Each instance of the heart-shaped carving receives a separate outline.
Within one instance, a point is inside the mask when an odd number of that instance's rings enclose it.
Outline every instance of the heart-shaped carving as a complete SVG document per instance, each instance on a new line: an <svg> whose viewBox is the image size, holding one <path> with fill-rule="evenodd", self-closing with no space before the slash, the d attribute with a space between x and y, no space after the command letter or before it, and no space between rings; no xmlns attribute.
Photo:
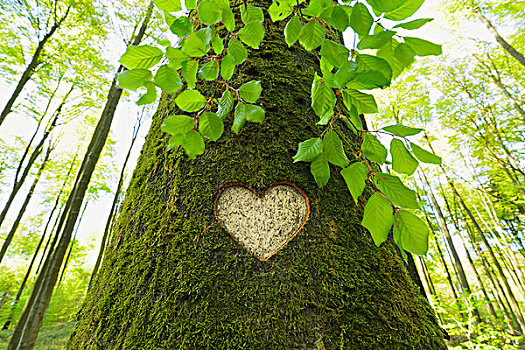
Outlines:
<svg viewBox="0 0 525 350"><path fill-rule="evenodd" d="M221 189L214 202L214 210L215 216L221 225L243 248L262 261L266 261L280 250L299 233L308 220L310 211L308 196L291 182L276 182L262 191L260 195L255 191L245 184L235 183L228 184Z"/></svg>

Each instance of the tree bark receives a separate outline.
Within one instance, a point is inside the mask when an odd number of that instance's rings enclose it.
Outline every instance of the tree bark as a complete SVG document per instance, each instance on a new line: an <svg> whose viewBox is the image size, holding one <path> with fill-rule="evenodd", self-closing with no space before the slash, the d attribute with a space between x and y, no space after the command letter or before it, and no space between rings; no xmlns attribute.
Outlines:
<svg viewBox="0 0 525 350"><path fill-rule="evenodd" d="M284 23L272 23L266 19L266 39L258 51L254 51L231 82L235 86L256 77L265 89L259 103L266 108L266 119L263 125L246 125L237 137L228 129L219 141L207 143L205 153L191 161L181 149L170 151L166 149L168 137L160 129L165 115L182 112L175 108L169 96L164 96L151 128L132 179L111 241L98 274L81 310L67 349L101 348L106 349L327 349L376 348L404 349L408 346L423 349L444 349L443 334L427 301L419 292L408 275L403 263L389 242L377 249L369 234L359 225L363 207L353 205L343 178L333 169L333 177L325 188L319 189L309 171L309 164L293 164L292 157L299 142L317 135L322 131L310 106L310 88L314 72L319 70L318 58L296 46L288 49L282 34ZM219 190L228 183L246 183L259 191L280 180L291 181L308 195L311 205L310 219L296 237L268 261L260 261L247 252L224 231L214 217L213 204ZM355 147L355 138L344 124L335 124L347 142ZM201 91L212 96L215 86L200 84ZM231 125L232 115L226 117L226 125Z"/></svg>
<svg viewBox="0 0 525 350"><path fill-rule="evenodd" d="M35 177L28 193L25 199L13 224L4 241L0 250L0 264L3 259L12 240L17 230L22 218L33 195L36 187L45 168L49 159L49 157L52 151L52 147L50 145L43 159L40 167Z"/></svg>
<svg viewBox="0 0 525 350"><path fill-rule="evenodd" d="M494 37L495 39L505 51L506 51L514 58L523 66L525 67L525 57L519 52L502 37L499 34L496 29L493 25L485 16L482 12L479 6L474 6L473 9L474 12L480 21L484 24Z"/></svg>
<svg viewBox="0 0 525 350"><path fill-rule="evenodd" d="M134 145L138 135L139 129L140 131L141 122L139 119L137 123L132 138L131 143L129 147L123 164L121 170L117 186L110 211L108 216L103 234L99 251L96 262L94 266L90 280L88 284L88 290L90 289L94 279L99 269L106 246L106 243L112 227L112 223L115 218L117 205L119 201L119 199L124 181L126 167Z"/></svg>
<svg viewBox="0 0 525 350"><path fill-rule="evenodd" d="M70 11L70 7L68 7L65 14L63 15L59 21L54 24L51 28L39 42L31 61L28 66L23 73L13 93L0 114L0 126L7 116L12 110L12 108L16 100L19 96L25 85L29 81L35 70L40 63L40 56L43 50L45 45L57 30L66 18Z"/></svg>
<svg viewBox="0 0 525 350"><path fill-rule="evenodd" d="M457 252L451 235L448 229L447 224L441 209L434 195L427 178L424 172L420 168L420 173L424 183L427 187L427 191L429 195L439 220L442 231L449 246L454 262L454 264L457 270L462 291L467 297L472 293L467 279L466 274L461 261ZM479 312L476 307L473 307L473 312L477 322L481 322L481 318Z"/></svg>
<svg viewBox="0 0 525 350"><path fill-rule="evenodd" d="M488 304L489 310L494 319L497 319L497 315L495 310L485 288L485 286L472 258L464 237L459 226L459 219L454 217L453 213L450 206L449 202L443 189L440 183L441 193L443 198L445 202L446 207L450 217L457 232L461 239L467 258L482 292L485 300Z"/></svg>
<svg viewBox="0 0 525 350"><path fill-rule="evenodd" d="M13 201L28 175L34 163L42 151L46 140L50 136L56 125L59 117L70 93L72 92L73 88L71 88L55 111L50 120L41 139L31 154L25 167L23 167L23 163L29 152L32 143L37 134L45 115L43 115L34 133L23 154L16 172L12 190L8 199L0 215L0 227L2 224Z"/></svg>
<svg viewBox="0 0 525 350"><path fill-rule="evenodd" d="M57 283L56 288L59 288L60 286L66 271L71 255L75 242L76 237L86 209L88 204L88 202L86 202L78 220L76 228L72 239L70 243L68 252L62 268L62 272L60 273L60 277Z"/></svg>
<svg viewBox="0 0 525 350"><path fill-rule="evenodd" d="M69 242L88 186L92 175L108 136L115 111L123 90L117 86L116 75L109 90L107 101L88 148L68 200L68 209L62 214L61 221L63 225L59 224L61 231L57 230L57 237L60 233L60 239L54 250L48 255L48 259L37 279L40 283L39 288L30 297L22 316L24 321L18 323L9 345L9 349L28 350L33 348L40 327L48 307ZM153 3L151 1L140 29L132 44L137 46L143 38L153 10ZM117 69L117 74L125 69L122 65Z"/></svg>

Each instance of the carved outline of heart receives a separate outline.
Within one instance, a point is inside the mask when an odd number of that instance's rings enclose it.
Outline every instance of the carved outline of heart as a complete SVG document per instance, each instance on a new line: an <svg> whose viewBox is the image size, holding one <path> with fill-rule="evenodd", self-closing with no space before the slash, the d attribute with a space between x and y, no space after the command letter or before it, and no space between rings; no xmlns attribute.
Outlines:
<svg viewBox="0 0 525 350"><path fill-rule="evenodd" d="M274 255L284 248L304 227L309 220L310 210L309 198L301 189L294 184L288 181L281 181L277 182L274 182L259 193L248 185L243 183L229 183L223 186L219 191L214 201L213 207L214 215L216 219L224 230L229 233L232 238L243 248L254 257L261 261L267 261ZM229 231L223 221L220 220L217 211L217 203L222 193L230 187L244 187L254 194L257 198L262 199L267 191L274 187L281 185L292 187L295 190L305 199L306 207L306 215L304 221L300 226L280 247L264 258L260 258L240 241L233 233Z"/></svg>

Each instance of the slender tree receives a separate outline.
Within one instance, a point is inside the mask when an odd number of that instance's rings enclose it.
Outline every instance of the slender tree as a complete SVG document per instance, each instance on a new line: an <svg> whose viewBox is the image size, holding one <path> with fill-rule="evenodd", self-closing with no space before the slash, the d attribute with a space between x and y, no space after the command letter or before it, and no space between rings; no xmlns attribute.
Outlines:
<svg viewBox="0 0 525 350"><path fill-rule="evenodd" d="M492 22L486 17L479 6L472 1L471 4L473 11L478 18L486 27L491 33L500 46L506 51L524 67L525 67L525 57L519 52L499 34Z"/></svg>
<svg viewBox="0 0 525 350"><path fill-rule="evenodd" d="M90 289L94 279L100 266L108 238L111 232L112 225L116 214L117 204L118 204L124 182L126 167L134 145L139 134L140 128L143 122L142 119L145 111L144 108L138 117L134 127L130 144L122 166L116 190L113 199L111 207L106 223L102 237L99 252L88 285L88 289Z"/></svg>
<svg viewBox="0 0 525 350"><path fill-rule="evenodd" d="M31 186L22 205L16 218L12 225L10 230L7 235L4 241L0 250L0 262L2 261L15 234L17 230L22 218L33 195L36 187L40 179L43 172L46 167L51 153L54 147L50 144L47 150L35 177Z"/></svg>
<svg viewBox="0 0 525 350"><path fill-rule="evenodd" d="M69 15L72 6L67 7L62 15L59 15L56 11L56 3L59 1L55 1L55 10L52 16L49 20L52 20L54 23L39 41L31 60L27 67L24 71L11 96L0 114L0 126L7 116L12 110L14 103L18 98L24 87L31 78L37 67L42 61L40 58L46 44L59 28Z"/></svg>
<svg viewBox="0 0 525 350"><path fill-rule="evenodd" d="M117 86L116 77L112 82L105 107L92 137L66 205L65 209L61 216L56 236L60 238L53 250L50 249L45 263L37 278L36 282L9 344L9 349L32 349L33 347L53 292L63 260L70 242L73 229L78 217L79 211L92 175L106 141L117 105L123 91ZM153 9L153 3L151 1L139 31L131 44L137 45L143 40ZM124 71L122 64L117 70L117 74Z"/></svg>

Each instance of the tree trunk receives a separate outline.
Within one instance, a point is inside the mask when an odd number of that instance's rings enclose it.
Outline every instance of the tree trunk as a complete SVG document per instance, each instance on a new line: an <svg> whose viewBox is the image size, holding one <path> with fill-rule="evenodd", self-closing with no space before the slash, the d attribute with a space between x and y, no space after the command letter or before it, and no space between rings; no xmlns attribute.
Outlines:
<svg viewBox="0 0 525 350"><path fill-rule="evenodd" d="M19 96L25 85L30 79L35 70L40 63L40 56L47 42L61 25L68 15L71 7L68 7L63 17L51 27L51 28L39 42L31 61L28 66L23 73L13 93L0 114L0 126L7 116L12 110L12 108L16 100Z"/></svg>
<svg viewBox="0 0 525 350"><path fill-rule="evenodd" d="M442 230L444 234L452 255L454 264L457 270L462 291L465 295L468 298L472 292L471 291L464 268L457 252L451 235L448 229L446 221L444 217L441 209L434 195L427 178L424 172L420 168L420 172L423 180L427 188L427 191L430 197L436 213L438 217L440 224ZM473 307L473 312L477 322L481 322L481 318L479 312L476 307Z"/></svg>
<svg viewBox="0 0 525 350"><path fill-rule="evenodd" d="M91 287L91 286L101 264L105 249L107 240L112 228L112 224L115 218L117 205L119 201L119 199L124 181L126 167L134 145L138 135L140 129L141 123L140 118L136 124L135 128L130 145L120 172L119 180L117 186L113 200L109 215L108 216L103 234L99 251L96 262L94 266L90 280L88 284L88 291Z"/></svg>
<svg viewBox="0 0 525 350"><path fill-rule="evenodd" d="M86 209L88 204L88 202L86 202L78 220L76 228L72 239L70 243L68 252L64 263L62 268L62 272L60 273L60 277L56 286L56 288L59 288L64 277L71 255L75 242L76 237Z"/></svg>
<svg viewBox="0 0 525 350"><path fill-rule="evenodd" d="M475 228L478 234L482 239L488 250L502 280L505 286L506 291L511 301L512 305L517 321L517 331L521 334L523 334L525 327L525 321L519 305L511 288L506 278L502 268L486 236L477 221L459 193L451 179L449 177L442 164L441 167L442 171L446 178L448 183L454 194L459 201L465 212L474 225ZM435 153L428 137L425 135L426 140L432 152Z"/></svg>
<svg viewBox="0 0 525 350"><path fill-rule="evenodd" d="M43 115L37 128L25 150L16 172L12 190L8 199L0 215L0 226L1 226L10 208L10 207L22 185L29 174L31 168L42 151L46 140L50 136L56 125L63 106L72 90L70 90L68 94L64 98L61 103L57 108L47 126L41 139L31 154L25 167L22 166L25 158L29 152L32 142L37 134L44 116Z"/></svg>
<svg viewBox="0 0 525 350"><path fill-rule="evenodd" d="M52 147L50 145L38 171L35 177L28 193L10 230L7 235L0 250L0 264L3 259L12 240L17 230L22 218L33 195L36 187L45 168L49 159L49 157L52 151Z"/></svg>
<svg viewBox="0 0 525 350"><path fill-rule="evenodd" d="M167 151L167 135L160 130L165 114L182 113L164 96L151 128L129 187L118 222L98 275L86 298L67 349L138 349L328 349L375 348L404 349L408 347L423 349L444 349L443 334L427 301L419 292L407 273L403 263L389 242L377 249L368 233L360 226L363 204L354 207L343 178L333 169L332 178L326 187L319 190L306 163L293 164L293 155L299 142L319 134L321 129L310 105L310 88L314 71L320 70L316 57L297 46L288 49L282 34L284 23L273 24L266 20L266 37L260 50L253 51L232 82L236 86L253 78L260 80L264 89L260 104L266 108L266 121L261 125L247 124L237 137L228 129L219 141L207 143L205 153L191 161L181 149ZM267 261L260 261L241 247L216 221L213 208L215 199L222 187L233 182L246 184L259 191L281 180L291 181L309 196L311 218L293 240ZM355 147L354 138L345 126L336 124L345 139ZM211 96L215 86L200 84L201 91ZM226 117L226 125L231 125L232 115Z"/></svg>
<svg viewBox="0 0 525 350"><path fill-rule="evenodd" d="M56 235L60 235L60 239L54 250L50 252L42 270L37 278L38 288L33 290L22 315L23 322L19 322L9 344L9 349L26 350L33 349L36 338L49 304L67 248L87 189L92 175L108 136L114 114L123 90L117 86L116 75L109 90L107 101L99 121L92 137L66 205L67 209L63 212ZM144 35L154 7L151 1L141 27L132 44L138 46ZM117 74L124 70L122 65L117 69Z"/></svg>
<svg viewBox="0 0 525 350"><path fill-rule="evenodd" d="M49 217L43 230L41 238L38 243L36 247L26 273L14 300L7 318L1 330L7 330L9 327L16 310L16 307L25 288L25 286L31 274L31 271L35 262L46 235L48 227L52 220L54 212L58 204L58 199L54 206L49 215Z"/></svg>
<svg viewBox="0 0 525 350"><path fill-rule="evenodd" d="M497 315L491 301L485 288L485 286L476 266L474 261L472 258L464 237L459 226L459 218L455 218L452 211L444 190L440 183L441 193L443 198L445 202L449 215L458 234L462 242L467 258L472 269L483 294L484 298L488 305L491 315L497 320Z"/></svg>
<svg viewBox="0 0 525 350"><path fill-rule="evenodd" d="M505 51L506 51L522 65L525 67L525 57L519 52L502 37L499 34L496 29L493 25L484 15L481 10L478 6L474 6L473 10L476 15L480 21L484 24L494 37L495 39Z"/></svg>

